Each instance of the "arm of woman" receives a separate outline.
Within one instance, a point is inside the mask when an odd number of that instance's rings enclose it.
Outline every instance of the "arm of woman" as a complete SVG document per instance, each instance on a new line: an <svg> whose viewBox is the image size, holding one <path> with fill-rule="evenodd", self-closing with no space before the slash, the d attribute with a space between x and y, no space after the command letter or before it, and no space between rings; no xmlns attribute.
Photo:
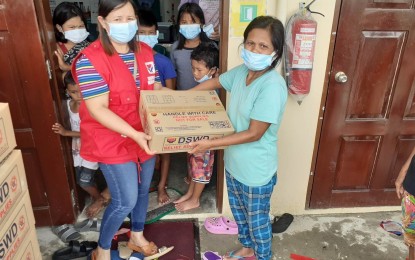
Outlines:
<svg viewBox="0 0 415 260"><path fill-rule="evenodd" d="M413 157L415 154L415 146L410 155L403 166L402 167L397 178L395 182L396 193L398 198L401 199L405 191L403 187L403 182L405 178L409 167Z"/></svg>
<svg viewBox="0 0 415 260"><path fill-rule="evenodd" d="M188 152L191 154L200 153L212 149L219 147L234 145L245 143L253 142L259 140L264 134L271 124L269 123L255 120L251 119L249 127L247 130L243 131L230 135L221 138L209 140L204 140L193 142L189 144L193 149Z"/></svg>
<svg viewBox="0 0 415 260"><path fill-rule="evenodd" d="M205 90L214 90L222 88L222 86L219 81L219 80L218 76L217 78L213 78L204 82L201 83L195 86L195 87L189 90L193 91L198 90L196 91Z"/></svg>
<svg viewBox="0 0 415 260"><path fill-rule="evenodd" d="M109 129L122 135L128 137L132 139L139 144L139 145L147 154L152 155L156 152L149 149L147 141L151 139L151 137L142 132L137 131L130 125L117 115L108 108L109 94L104 94L99 96L85 100L86 106L91 116L101 124Z"/></svg>

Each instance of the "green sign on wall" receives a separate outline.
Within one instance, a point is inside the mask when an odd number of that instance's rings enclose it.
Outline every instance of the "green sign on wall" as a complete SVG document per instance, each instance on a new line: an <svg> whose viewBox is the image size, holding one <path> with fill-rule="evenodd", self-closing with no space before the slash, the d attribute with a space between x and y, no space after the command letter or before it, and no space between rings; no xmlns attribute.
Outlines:
<svg viewBox="0 0 415 260"><path fill-rule="evenodd" d="M241 5L240 8L240 22L248 22L252 21L256 16L257 18L257 5Z"/></svg>

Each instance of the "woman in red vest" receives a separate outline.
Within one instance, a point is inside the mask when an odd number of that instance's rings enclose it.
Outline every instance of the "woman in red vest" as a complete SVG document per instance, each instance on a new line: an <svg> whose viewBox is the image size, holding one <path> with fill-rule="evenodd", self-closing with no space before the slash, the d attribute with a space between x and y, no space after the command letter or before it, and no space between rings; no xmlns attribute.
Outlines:
<svg viewBox="0 0 415 260"><path fill-rule="evenodd" d="M72 68L75 77L79 84L83 99L79 111L81 119L81 156L88 160L98 162L108 185L112 199L106 210L102 219L98 247L91 255L91 259L110 259L111 240L126 217L131 213L131 235L128 247L152 259L168 252L170 250L160 250L153 242L149 242L143 235L144 224L148 205L148 192L153 173L155 161L154 152L149 150L147 142L150 138L143 131L138 111L140 90L153 90L155 82L159 81L155 67L151 48L144 44L134 42L138 27L136 12L132 0L101 0L98 12L98 25L100 38L83 51L76 59Z"/></svg>

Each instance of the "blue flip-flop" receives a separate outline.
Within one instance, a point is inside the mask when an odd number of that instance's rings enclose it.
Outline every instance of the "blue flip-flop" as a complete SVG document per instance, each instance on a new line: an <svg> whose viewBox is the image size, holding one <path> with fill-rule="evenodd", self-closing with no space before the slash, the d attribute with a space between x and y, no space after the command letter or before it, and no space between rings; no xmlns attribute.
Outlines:
<svg viewBox="0 0 415 260"><path fill-rule="evenodd" d="M258 259L254 256L256 255L248 256L239 256L235 255L235 251L237 250L233 251L232 251L227 254L228 256L226 257L232 258L244 260L256 260Z"/></svg>

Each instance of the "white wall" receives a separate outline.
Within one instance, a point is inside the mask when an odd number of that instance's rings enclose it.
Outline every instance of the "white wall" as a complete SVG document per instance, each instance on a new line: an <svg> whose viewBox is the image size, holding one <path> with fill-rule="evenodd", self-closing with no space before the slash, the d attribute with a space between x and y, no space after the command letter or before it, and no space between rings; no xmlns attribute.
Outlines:
<svg viewBox="0 0 415 260"><path fill-rule="evenodd" d="M306 195L311 167L320 106L327 62L335 4L335 0L319 0L314 3L311 9L322 13L326 16L313 15L318 24L314 64L312 79L311 92L304 100L300 106L290 96L288 99L286 110L279 133L279 158L278 183L273 193L271 209L271 214L277 215L284 212L288 212L292 214L305 214L351 212L364 212L388 210L397 210L398 207L349 208L342 208L322 210L306 210ZM292 0L267 0L267 7L268 15L275 16L285 24L287 19L298 9L299 3L304 1ZM241 38L230 38L228 45L228 70L242 63L237 50L243 39ZM225 189L224 194L224 214L230 214L230 212ZM312 1L306 1L307 4Z"/></svg>

